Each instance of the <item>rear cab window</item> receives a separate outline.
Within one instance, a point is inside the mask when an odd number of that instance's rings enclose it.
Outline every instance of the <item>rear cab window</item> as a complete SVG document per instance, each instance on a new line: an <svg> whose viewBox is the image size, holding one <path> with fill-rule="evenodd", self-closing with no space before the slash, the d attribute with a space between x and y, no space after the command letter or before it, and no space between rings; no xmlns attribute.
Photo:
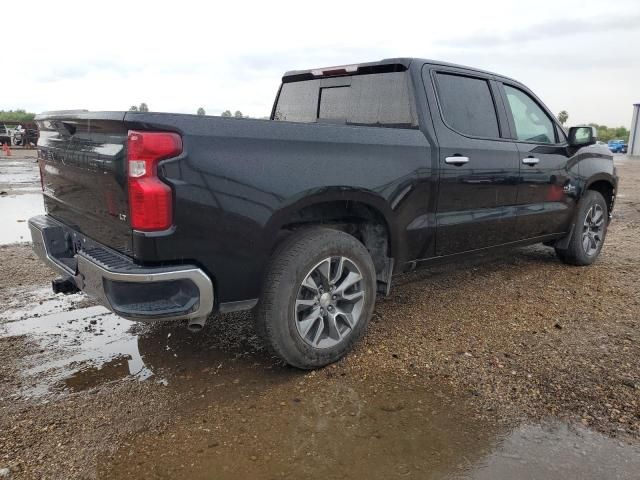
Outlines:
<svg viewBox="0 0 640 480"><path fill-rule="evenodd" d="M367 126L391 128L418 128L418 124L408 71L365 74L288 82L282 84L274 111L273 120L312 123L332 123L359 126Z"/></svg>

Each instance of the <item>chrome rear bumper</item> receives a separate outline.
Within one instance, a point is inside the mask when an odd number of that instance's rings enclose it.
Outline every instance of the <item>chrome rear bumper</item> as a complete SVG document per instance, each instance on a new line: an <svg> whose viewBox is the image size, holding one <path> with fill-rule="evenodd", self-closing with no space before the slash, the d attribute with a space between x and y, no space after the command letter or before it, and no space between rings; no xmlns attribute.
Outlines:
<svg viewBox="0 0 640 480"><path fill-rule="evenodd" d="M62 275L71 279L77 287L117 314L125 318L138 321L192 319L207 317L214 309L214 289L210 278L202 269L192 265L185 265L165 267L145 267L135 264L131 259L92 240L47 215L32 217L29 221L34 250L38 256Z"/></svg>

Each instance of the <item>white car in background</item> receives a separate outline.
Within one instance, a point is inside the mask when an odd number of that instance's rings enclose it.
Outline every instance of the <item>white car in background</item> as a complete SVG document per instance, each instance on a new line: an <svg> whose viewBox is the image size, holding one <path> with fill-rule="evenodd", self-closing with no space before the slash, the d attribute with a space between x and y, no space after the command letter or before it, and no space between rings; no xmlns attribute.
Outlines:
<svg viewBox="0 0 640 480"><path fill-rule="evenodd" d="M24 127L20 124L13 129L12 138L12 144L17 146L19 145L23 145L23 141L26 133Z"/></svg>

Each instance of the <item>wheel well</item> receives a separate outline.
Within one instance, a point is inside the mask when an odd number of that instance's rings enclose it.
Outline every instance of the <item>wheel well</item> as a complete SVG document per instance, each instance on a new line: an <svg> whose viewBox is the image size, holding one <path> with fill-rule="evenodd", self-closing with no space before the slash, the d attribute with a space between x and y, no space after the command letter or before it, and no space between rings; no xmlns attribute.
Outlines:
<svg viewBox="0 0 640 480"><path fill-rule="evenodd" d="M589 185L587 189L596 191L600 193L604 198L607 203L608 211L610 215L613 207L614 189L613 185L607 180L598 180Z"/></svg>
<svg viewBox="0 0 640 480"><path fill-rule="evenodd" d="M289 232L314 225L318 225L343 231L355 237L366 247L372 258L376 270L378 282L384 285L383 290L388 291L393 267L393 260L391 256L391 241L389 228L382 214L374 208L364 203L351 201L336 201L311 205L294 213L283 226L281 231L285 235Z"/></svg>

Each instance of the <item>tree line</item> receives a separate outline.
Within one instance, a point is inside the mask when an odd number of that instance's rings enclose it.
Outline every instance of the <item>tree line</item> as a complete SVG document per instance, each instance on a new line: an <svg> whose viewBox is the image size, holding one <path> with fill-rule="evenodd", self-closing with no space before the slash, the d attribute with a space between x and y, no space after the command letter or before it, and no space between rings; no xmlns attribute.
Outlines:
<svg viewBox="0 0 640 480"><path fill-rule="evenodd" d="M25 123L32 122L35 117L35 113L27 112L23 109L19 109L15 110L0 110L0 122L14 122Z"/></svg>
<svg viewBox="0 0 640 480"><path fill-rule="evenodd" d="M624 126L617 127L609 127L605 125L600 125L596 123L589 123L588 125L596 128L598 141L608 142L610 140L623 140L628 143L630 133ZM558 121L564 126L570 116L567 111L564 110L559 112L557 116Z"/></svg>
<svg viewBox="0 0 640 480"><path fill-rule="evenodd" d="M598 140L605 142L615 139L620 139L628 142L630 132L625 126L615 127L610 127L594 123L587 124L596 128ZM25 123L33 121L36 113L28 112L23 109L17 109L15 110L0 110L0 122ZM238 110L232 113L230 110L224 110L220 116L227 118L251 118ZM144 101L137 106L133 105L129 107L129 111L146 112L150 111L148 106ZM560 123L564 126L569 119L569 115L567 111L563 110L557 116ZM203 107L199 107L196 112L197 115L206 115L206 111Z"/></svg>
<svg viewBox="0 0 640 480"><path fill-rule="evenodd" d="M244 115L241 111L237 110L233 113L230 110L226 110L221 113L220 117L233 118L251 118L247 115ZM129 107L129 111L140 112L150 112L149 108L147 104L143 102L139 106L133 105ZM199 107L195 113L200 116L206 115L206 111L203 107Z"/></svg>

